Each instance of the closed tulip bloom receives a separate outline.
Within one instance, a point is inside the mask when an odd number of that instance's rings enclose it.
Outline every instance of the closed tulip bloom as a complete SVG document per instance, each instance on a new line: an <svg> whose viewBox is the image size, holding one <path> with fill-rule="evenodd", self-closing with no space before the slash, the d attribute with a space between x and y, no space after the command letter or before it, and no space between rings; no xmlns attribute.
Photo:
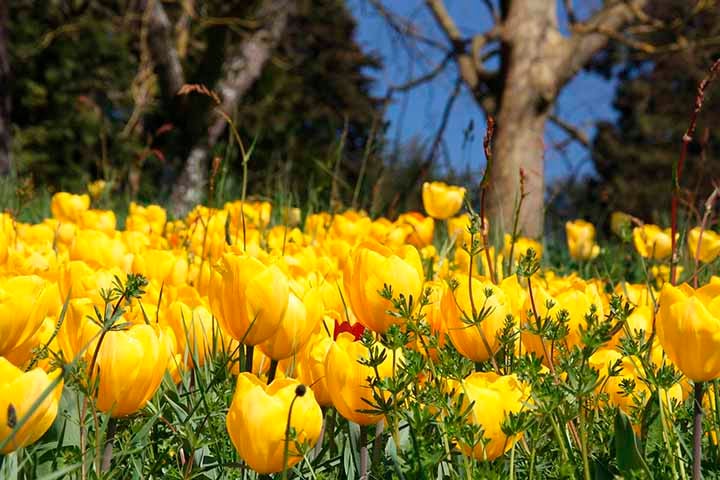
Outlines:
<svg viewBox="0 0 720 480"><path fill-rule="evenodd" d="M98 230L79 229L76 234L75 240L70 250L70 260L83 260L93 268L110 268L117 267L124 271L129 271L132 264L132 255L128 253L127 248L120 238L115 237Z"/></svg>
<svg viewBox="0 0 720 480"><path fill-rule="evenodd" d="M422 248L432 243L434 232L434 221L432 217L426 217L418 212L409 212L399 216L395 224L411 226L410 231L407 237L407 241L418 248Z"/></svg>
<svg viewBox="0 0 720 480"><path fill-rule="evenodd" d="M571 285L553 295L541 286L533 287L533 295L536 311L542 322L547 316L555 321L563 309L568 313L567 321L568 334L563 340L569 348L581 345L581 327L587 328L586 316L594 308L599 320L604 319L605 309L605 303L596 284L576 281ZM550 354L550 346L547 342L544 350L540 337L534 334L523 332L522 341L528 351L533 352L544 360L545 350ZM532 304L529 298L525 302L524 317L532 308ZM525 318L526 325L536 326L537 318ZM551 308L547 308L550 303Z"/></svg>
<svg viewBox="0 0 720 480"><path fill-rule="evenodd" d="M226 427L232 442L242 459L259 474L267 474L283 471L285 454L285 446L287 441L288 455L287 468L291 468L303 458L301 449L302 443L312 448L319 438L322 425L322 413L311 389L290 378L278 379L267 385L253 374L244 372L238 376L235 392L226 419ZM294 430L296 436L290 440L286 434L287 417L290 416L290 428Z"/></svg>
<svg viewBox="0 0 720 480"><path fill-rule="evenodd" d="M428 215L436 219L444 220L456 215L462 206L466 191L463 187L447 185L443 182L424 182L422 189L422 196L424 208Z"/></svg>
<svg viewBox="0 0 720 480"><path fill-rule="evenodd" d="M663 230L656 225L647 224L633 229L633 243L638 253L644 258L652 258L657 260L661 260L670 256L671 252L671 228Z"/></svg>
<svg viewBox="0 0 720 480"><path fill-rule="evenodd" d="M455 348L464 356L476 362L486 361L498 350L499 344L496 335L503 327L507 316L512 313L511 305L503 290L489 282L472 277L472 289L467 275L457 275L454 279L458 285L454 290L449 288L444 293L441 306L448 334ZM477 322L473 323L475 314Z"/></svg>
<svg viewBox="0 0 720 480"><path fill-rule="evenodd" d="M158 205L141 206L131 201L129 209L129 214L126 220L126 230L137 231L149 234L151 233L160 234L163 232L167 219L167 214L165 209Z"/></svg>
<svg viewBox="0 0 720 480"><path fill-rule="evenodd" d="M658 338L669 359L689 378L696 382L712 380L720 377L720 289L718 285L709 284L696 290L686 284L676 287L666 283L661 292L659 300L660 307L656 319L656 325Z"/></svg>
<svg viewBox="0 0 720 480"><path fill-rule="evenodd" d="M0 279L0 355L5 355L30 339L41 326L50 306L51 299L47 282L38 276L31 275Z"/></svg>
<svg viewBox="0 0 720 480"><path fill-rule="evenodd" d="M58 331L57 336L58 343L61 350L66 361L70 361L74 360L76 356L84 354L87 351L94 351L94 345L99 335L101 327L91 319L96 319L94 305L102 305L102 303L95 303L90 299L86 298L70 299L63 322Z"/></svg>
<svg viewBox="0 0 720 480"><path fill-rule="evenodd" d="M173 331L177 346L176 351L188 366L193 367L196 358L199 366L204 365L207 357L213 348L213 320L211 311L197 297L196 301L186 298L182 298L172 302L163 315L165 321Z"/></svg>
<svg viewBox="0 0 720 480"><path fill-rule="evenodd" d="M117 220L115 214L112 210L101 210L92 209L81 212L78 223L81 228L92 229L104 232L109 235L113 235L116 229Z"/></svg>
<svg viewBox="0 0 720 480"><path fill-rule="evenodd" d="M596 388L596 393L606 393L610 404L620 407L628 414L632 413L632 409L638 406L643 406L649 398L651 393L648 386L644 380L646 376L641 366L640 360L625 356L612 348L601 348L590 357L588 362L591 367L598 370L601 382ZM664 402L667 398L671 398L680 403L683 401L683 392L680 384L676 383L661 396ZM622 385L623 381L634 381L635 386L630 395L626 395ZM617 375L609 376L610 369L618 360L620 368Z"/></svg>
<svg viewBox="0 0 720 480"><path fill-rule="evenodd" d="M12 439L0 450L0 454L6 455L19 448L26 447L39 439L52 425L57 415L59 403L62 392L62 381L57 382L57 386L50 391L41 401L37 408L31 410L35 402L39 400L60 374L59 370L49 374L40 368L25 372L13 365L6 359L0 356L0 444L5 443L16 425L27 415L32 411L32 415L18 430Z"/></svg>
<svg viewBox="0 0 720 480"><path fill-rule="evenodd" d="M58 192L52 196L50 207L53 217L61 221L70 222L78 222L82 213L90 208L90 198L87 194L79 195L74 195L67 192Z"/></svg>
<svg viewBox="0 0 720 480"><path fill-rule="evenodd" d="M502 425L507 416L511 413L517 413L521 411L530 394L529 387L522 382L514 375L501 376L492 372L478 373L472 374L462 381L462 386L457 393L464 393L463 410L474 402L468 420L473 424L482 426L484 441L478 441L474 446L466 445L461 445L463 452L477 459L490 461L499 457L512 448L513 444L519 439L521 435L516 435L509 437L502 432Z"/></svg>
<svg viewBox="0 0 720 480"><path fill-rule="evenodd" d="M149 249L141 253L135 255L133 259L133 272L142 274L149 279L170 285L181 285L187 283L188 273L188 263L184 252L174 252L169 250L153 249Z"/></svg>
<svg viewBox="0 0 720 480"><path fill-rule="evenodd" d="M533 249L538 260L542 257L543 247L538 241L525 237L520 237L516 238L513 248L512 236L508 234L504 234L504 241L503 256L508 259L512 247L513 257L512 261L515 262L521 257L526 255L527 251L532 248Z"/></svg>
<svg viewBox="0 0 720 480"><path fill-rule="evenodd" d="M217 317L221 327L228 335L247 345L256 345L270 338L276 331L285 314L287 308L289 295L289 285L286 275L275 265L267 266L254 257L232 253L226 253L222 257L211 278L209 289L209 296L212 313Z"/></svg>
<svg viewBox="0 0 720 480"><path fill-rule="evenodd" d="M328 388L325 361L330 348L334 343L332 338L324 331L313 334L307 344L298 355L298 360L295 366L295 371L298 380L307 385L311 385L318 403L324 407L332 406L332 402Z"/></svg>
<svg viewBox="0 0 720 480"><path fill-rule="evenodd" d="M316 288L304 288L297 286L290 290L285 313L280 323L271 337L260 345L260 349L269 357L274 360L280 360L294 356L307 342L322 320L324 309L321 292Z"/></svg>
<svg viewBox="0 0 720 480"><path fill-rule="evenodd" d="M377 243L363 243L357 247L352 256L351 262L347 265L343 279L353 312L361 323L377 333L384 333L391 326L404 320L388 314L393 308L391 300L384 298L381 294L386 285L391 287L393 298L397 298L401 293L408 299L411 295L416 305L422 293L424 274L420 256L415 247L406 245L394 251Z"/></svg>
<svg viewBox="0 0 720 480"><path fill-rule="evenodd" d="M325 367L328 391L333 404L336 409L344 418L361 425L372 425L383 419L382 415L360 412L370 408L368 404L364 399L370 400L374 397L368 379L376 377L375 370L371 367L360 363L361 360L369 358L369 350L350 333L342 332L331 346L327 354ZM381 378L386 378L392 376L392 352L387 351L387 357L383 363L376 368ZM396 353L396 361L400 361L400 355ZM385 351L384 347L380 346L380 352Z"/></svg>
<svg viewBox="0 0 720 480"><path fill-rule="evenodd" d="M621 237L623 229L629 229L632 223L632 216L626 213L620 211L616 211L611 214L610 223L610 227L612 232Z"/></svg>
<svg viewBox="0 0 720 480"><path fill-rule="evenodd" d="M594 225L584 220L579 219L574 221L570 221L566 223L566 232L568 248L571 258L578 260L588 260L597 257L600 251L599 247L595 242L595 229Z"/></svg>
<svg viewBox="0 0 720 480"><path fill-rule="evenodd" d="M689 231L687 243L692 258L699 258L700 261L704 263L709 263L715 260L720 254L720 235L713 231L709 230L702 230L702 236L700 235L701 231L701 230L698 226ZM700 243L699 248L699 256L698 253L698 243Z"/></svg>
<svg viewBox="0 0 720 480"><path fill-rule="evenodd" d="M99 372L99 383L97 391L97 406L99 410L109 413L113 417L123 417L136 412L144 407L158 389L168 365L170 350L163 331L146 324L132 326L128 329L108 332L102 342L97 357L95 372ZM90 362L95 349L86 349L86 357Z"/></svg>

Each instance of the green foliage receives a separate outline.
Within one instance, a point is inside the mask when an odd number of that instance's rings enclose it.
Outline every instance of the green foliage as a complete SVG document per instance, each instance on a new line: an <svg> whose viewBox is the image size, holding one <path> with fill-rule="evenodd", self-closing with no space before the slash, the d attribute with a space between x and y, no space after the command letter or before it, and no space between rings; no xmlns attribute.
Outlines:
<svg viewBox="0 0 720 480"><path fill-rule="evenodd" d="M17 174L51 190L83 191L87 182L99 177L112 182L113 191L156 201L166 197L192 147L203 143L209 126L215 119L209 98L198 95L176 96L163 90L153 73L147 37L153 34L144 22L145 12L135 4L111 0L90 0L79 2L39 2L21 0L10 5L10 21L13 26L10 50L14 81L12 92L13 144ZM298 2L296 14L291 16L283 38L259 78L241 100L239 110L230 113L244 142L256 141L253 159L249 164L249 194L271 197L279 189L300 200L319 195L325 208L333 184L339 199L349 203L361 171L370 176L379 169L378 151L382 148L384 129L380 102L371 96L369 71L380 67L377 59L361 51L354 39L355 23L342 0ZM187 83L202 84L215 91L226 68L223 64L257 28L257 2L227 1L202 2L190 17L186 47L178 50ZM237 145L226 145L227 135L212 151L226 162L223 189L237 195L240 188L241 159ZM173 27L186 13L180 2L163 4ZM180 34L170 42L180 47Z"/></svg>
<svg viewBox="0 0 720 480"><path fill-rule="evenodd" d="M695 2L673 1L652 2L649 13L664 22L664 26L640 37L642 41L655 45L669 45L680 35L691 48L680 53L671 49L660 49L659 53L648 58L638 56L620 61L619 85L614 102L619 117L616 123L602 123L593 145L593 160L600 177L593 181L574 198L581 203L577 209L591 208L597 211L623 210L645 220L659 222L662 212L667 212L672 190L670 175L673 163L679 156L683 134L688 127L698 84L707 75L709 66L718 58L717 40L720 36L720 15L715 7L697 14ZM717 85L712 85L708 91L684 168L681 181L683 203L699 210L692 213L702 215L702 204L713 189L710 179L718 179L720 168L717 159L720 154L720 134L716 126L720 120L720 96ZM610 58L607 67L618 59Z"/></svg>

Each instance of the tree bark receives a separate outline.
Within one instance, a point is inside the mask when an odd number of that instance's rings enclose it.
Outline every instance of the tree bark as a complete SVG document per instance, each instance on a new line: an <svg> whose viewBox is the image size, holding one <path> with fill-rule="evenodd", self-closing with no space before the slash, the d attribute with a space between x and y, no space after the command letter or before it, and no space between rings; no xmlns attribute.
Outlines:
<svg viewBox="0 0 720 480"><path fill-rule="evenodd" d="M558 31L557 0L503 0L499 2L499 13L493 11L496 24L486 32L468 39L463 36L451 17L442 0L425 0L438 28L443 32L449 44L448 51L454 56L458 74L486 114L495 116L497 127L492 150L493 164L490 174L488 209L491 226L496 232L507 232L512 226L516 203L519 199L521 170L525 173L524 198L518 225L523 235L539 238L543 233L544 215L544 136L546 124L559 92L596 53L607 45L609 38L620 37L622 29L642 16L641 12L649 0L608 1L590 18L581 24L571 20L572 35L566 38ZM482 47L500 38L500 68L496 71L487 70L480 55Z"/></svg>
<svg viewBox="0 0 720 480"><path fill-rule="evenodd" d="M10 173L12 169L11 134L11 116L10 71L10 62L8 48L8 26L9 20L8 3L4 1L0 1L0 175L4 176Z"/></svg>
<svg viewBox="0 0 720 480"><path fill-rule="evenodd" d="M490 174L488 211L492 228L497 232L511 231L516 202L520 195L520 169L524 170L526 195L520 215L519 224L523 235L534 237L542 236L544 199L544 144L543 139L546 121L557 92L554 74L544 59L551 44L557 44L561 39L556 27L556 0L516 0L510 6L504 28L503 44L504 60L507 66L502 83L504 87L500 98L497 116L497 128L493 145L493 164Z"/></svg>
<svg viewBox="0 0 720 480"><path fill-rule="evenodd" d="M224 75L217 86L222 100L218 108L230 116L235 111L241 99L258 79L285 31L288 20L295 8L294 0L264 0L259 8L258 17L264 20L264 24L241 44L236 53L225 62ZM175 185L171 197L171 211L177 217L184 215L195 205L201 202L207 183L208 161L212 147L218 142L226 129L226 121L221 115L213 116L212 122L208 130L208 136L191 150L182 173Z"/></svg>
<svg viewBox="0 0 720 480"><path fill-rule="evenodd" d="M561 36L557 24L557 2L553 0L514 0L507 5L502 28L502 62L500 83L502 87L497 113L497 126L493 150L493 167L490 173L490 184L488 212L494 232L506 232L511 230L516 203L520 196L520 170L525 173L524 198L519 220L520 231L523 235L536 238L542 236L544 224L544 195L545 191L544 172L544 132L553 106L560 91L594 55L608 44L608 32L616 32L634 20L636 12L644 7L646 0L631 0L627 2L610 2L582 25L568 38Z"/></svg>

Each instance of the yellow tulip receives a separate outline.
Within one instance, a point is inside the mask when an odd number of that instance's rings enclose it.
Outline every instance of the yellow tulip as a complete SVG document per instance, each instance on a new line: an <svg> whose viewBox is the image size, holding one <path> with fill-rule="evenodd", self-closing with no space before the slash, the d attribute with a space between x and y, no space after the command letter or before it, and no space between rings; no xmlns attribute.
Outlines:
<svg viewBox="0 0 720 480"><path fill-rule="evenodd" d="M423 204L426 212L435 219L444 220L456 215L462 206L466 191L465 188L461 187L448 185L443 182L424 182L422 189Z"/></svg>
<svg viewBox="0 0 720 480"><path fill-rule="evenodd" d="M142 253L134 255L132 268L133 272L142 274L149 279L158 281L167 285L181 285L187 283L188 271L188 264L185 253L181 251L175 252L169 250L153 249L148 249Z"/></svg>
<svg viewBox="0 0 720 480"><path fill-rule="evenodd" d="M99 372L99 382L97 392L97 408L113 417L123 417L142 409L158 389L168 365L170 351L166 335L163 331L146 324L132 326L126 330L114 330L107 333L98 351L93 377ZM85 357L90 363L95 351L95 347L85 351Z"/></svg>
<svg viewBox="0 0 720 480"><path fill-rule="evenodd" d="M619 236L622 234L623 229L629 228L632 223L632 216L626 213L620 211L616 211L611 214L610 227L612 232Z"/></svg>
<svg viewBox="0 0 720 480"><path fill-rule="evenodd" d="M129 271L132 264L132 254L128 253L127 248L120 238L115 237L98 230L78 229L75 240L70 250L70 260L83 260L90 266L94 268L108 268L117 267L124 271Z"/></svg>
<svg viewBox="0 0 720 480"><path fill-rule="evenodd" d="M463 411L473 402L469 420L472 424L482 426L484 441L480 440L474 445L460 445L465 455L471 455L480 460L494 460L512 448L513 444L520 438L521 434L508 437L502 431L502 423L510 413L517 413L523 410L530 394L529 387L522 382L514 375L501 376L491 372L481 373L477 372L464 379L461 384L461 388L456 393L464 393L463 406Z"/></svg>
<svg viewBox="0 0 720 480"><path fill-rule="evenodd" d="M511 305L502 289L489 282L474 277L470 282L467 275L458 275L453 278L458 285L454 290L447 288L443 296L441 306L448 334L455 348L464 356L476 362L487 361L499 348L497 333L502 330L506 318L511 312ZM477 316L478 323L473 324L474 316Z"/></svg>
<svg viewBox="0 0 720 480"><path fill-rule="evenodd" d="M595 284L577 280L567 288L552 295L544 288L538 285L533 287L533 295L535 307L542 322L548 315L553 321L557 320L558 314L563 310L567 311L568 315L567 327L569 331L563 342L570 348L581 345L581 327L586 328L587 324L585 317L594 306L599 320L604 320L606 302ZM551 346L547 341L543 347L540 337L534 334L523 332L521 336L523 344L529 351L544 359L545 351L550 354ZM527 313L533 307L529 297L525 304L524 313L525 325L536 326L537 318L526 318ZM548 308L549 303L552 307Z"/></svg>
<svg viewBox="0 0 720 480"><path fill-rule="evenodd" d="M700 236L701 230L699 227L691 229L688 235L687 244L692 258L698 257L698 242L700 242L699 249L699 260L705 263L709 263L715 260L720 254L720 235L713 231L709 230L702 230L702 237Z"/></svg>
<svg viewBox="0 0 720 480"><path fill-rule="evenodd" d="M129 209L129 213L125 224L126 230L137 231L149 234L162 234L167 220L167 214L164 208L158 205L141 206L131 201Z"/></svg>
<svg viewBox="0 0 720 480"><path fill-rule="evenodd" d="M295 372L298 380L307 385L311 386L315 394L316 399L319 404L324 407L333 406L328 387L325 365L326 358L334 340L323 331L314 334L303 349L298 355L298 359L295 365Z"/></svg>
<svg viewBox="0 0 720 480"><path fill-rule="evenodd" d="M670 256L671 252L671 228L663 230L656 225L646 224L641 227L635 227L633 230L633 243L638 253L644 258L652 258L657 260L661 260Z"/></svg>
<svg viewBox="0 0 720 480"><path fill-rule="evenodd" d="M525 237L519 237L515 239L514 249L512 246L512 236L508 234L504 234L504 240L503 257L509 258L511 248L513 248L513 262L517 262L519 258L525 255L528 250L532 248L536 255L536 259L540 260L543 250L542 244L535 240Z"/></svg>
<svg viewBox="0 0 720 480"><path fill-rule="evenodd" d="M316 288L304 288L294 284L290 291L286 310L281 322L271 337L260 345L260 349L269 357L274 360L280 360L294 356L308 341L321 322L324 309L321 291Z"/></svg>
<svg viewBox="0 0 720 480"><path fill-rule="evenodd" d="M275 332L283 318L288 305L289 287L287 276L275 265L267 266L254 257L229 252L223 255L211 278L209 292L211 310L218 320L221 327L228 335L247 345L256 345L270 338Z"/></svg>
<svg viewBox="0 0 720 480"><path fill-rule="evenodd" d="M566 222L566 232L568 247L571 258L578 260L588 260L597 257L600 251L599 247L595 242L595 228L593 224L580 219L573 221Z"/></svg>
<svg viewBox="0 0 720 480"><path fill-rule="evenodd" d="M381 420L383 416L360 411L371 409L364 399L373 400L373 391L367 379L377 377L374 368L360 363L361 360L370 358L368 350L362 343L355 341L354 335L346 332L341 332L330 347L325 360L325 368L328 392L335 408L344 418L361 425L369 425L374 424ZM392 376L393 365L392 361L393 353L379 346L379 353L385 352L387 356L385 360L377 369L381 379ZM396 353L396 363L401 360L400 354Z"/></svg>
<svg viewBox="0 0 720 480"><path fill-rule="evenodd" d="M81 228L92 229L100 231L112 236L115 232L117 223L115 213L110 210L99 210L92 209L81 212L78 224Z"/></svg>
<svg viewBox="0 0 720 480"><path fill-rule="evenodd" d="M610 404L617 406L629 414L635 406L643 407L650 396L650 389L643 379L645 375L639 359L624 356L619 352L610 348L602 348L589 357L589 365L599 371L601 383L596 388L597 393L606 393ZM683 392L680 384L676 383L666 392L667 396L679 402L683 402ZM625 395L621 383L630 380L634 381L635 387L631 395ZM620 360L620 366L619 375L609 376L609 369ZM667 401L664 393L662 401Z"/></svg>
<svg viewBox="0 0 720 480"><path fill-rule="evenodd" d="M676 287L666 283L661 292L659 300L660 307L656 319L656 325L658 338L669 359L689 378L696 382L711 380L720 377L720 285L709 284L696 290L686 284Z"/></svg>
<svg viewBox="0 0 720 480"><path fill-rule="evenodd" d="M53 217L61 221L77 223L80 219L81 213L89 209L90 203L90 198L87 194L79 195L75 195L65 192L58 192L52 196L50 207Z"/></svg>
<svg viewBox="0 0 720 480"><path fill-rule="evenodd" d="M0 355L5 355L29 340L41 326L50 306L50 299L48 283L38 276L31 275L0 279Z"/></svg>
<svg viewBox="0 0 720 480"><path fill-rule="evenodd" d="M107 182L101 179L99 179L94 181L87 184L87 190L88 192L94 200L98 199L107 187Z"/></svg>
<svg viewBox="0 0 720 480"><path fill-rule="evenodd" d="M122 270L116 267L107 269L99 268L93 268L83 261L77 260L73 260L66 263L60 272L59 279L60 295L63 300L69 295L73 298L81 298L86 297L91 299L99 306L103 305L103 300L100 294L101 290L108 290L112 288L115 277L123 278L124 274Z"/></svg>
<svg viewBox="0 0 720 480"><path fill-rule="evenodd" d="M57 381L59 370L49 374L39 367L28 372L24 372L12 364L6 359L0 356L0 444L7 442L4 447L0 450L0 454L7 455L15 450L29 445L38 440L52 425L57 414L60 399L62 392L62 381ZM52 386L55 381L57 385L44 398L28 419L17 431L11 440L7 441L16 426L26 415L30 414L33 404L40 399L45 391Z"/></svg>
<svg viewBox="0 0 720 480"><path fill-rule="evenodd" d="M241 373L238 377L235 391L226 419L226 427L232 442L242 459L259 474L268 474L282 471L284 467L290 468L302 459L301 444L312 448L319 438L322 425L322 413L311 389L292 379L278 379L267 385L251 373ZM289 424L296 436L291 440L285 432L289 416ZM288 464L284 465L286 442L288 450Z"/></svg>
<svg viewBox="0 0 720 480"><path fill-rule="evenodd" d="M93 301L87 298L75 298L69 302L63 322L58 331L57 336L58 343L66 361L73 361L76 356L83 354L87 351L94 351L94 346L99 336L101 326L93 321L96 317ZM99 311L102 311L102 303L97 303Z"/></svg>
<svg viewBox="0 0 720 480"><path fill-rule="evenodd" d="M198 366L204 365L207 357L213 349L213 319L212 314L196 293L185 293L181 298L172 302L166 310L163 316L165 321L173 331L177 345L176 352L185 359L184 364L190 367L194 366L194 359L197 358ZM195 290L190 287L184 287L185 290Z"/></svg>
<svg viewBox="0 0 720 480"><path fill-rule="evenodd" d="M418 212L408 212L399 216L395 224L402 225L406 225L411 227L409 235L407 237L407 241L418 248L422 248L431 244L433 239L434 231L434 221L432 217L426 217Z"/></svg>
<svg viewBox="0 0 720 480"><path fill-rule="evenodd" d="M394 324L400 323L403 319L390 315L386 312L393 310L392 302L381 295L386 285L392 287L393 299L403 294L407 300L411 295L416 306L420 298L424 279L423 268L419 253L414 247L406 245L394 251L377 243L363 243L356 248L348 265L343 278L350 305L359 322L377 333L383 333Z"/></svg>

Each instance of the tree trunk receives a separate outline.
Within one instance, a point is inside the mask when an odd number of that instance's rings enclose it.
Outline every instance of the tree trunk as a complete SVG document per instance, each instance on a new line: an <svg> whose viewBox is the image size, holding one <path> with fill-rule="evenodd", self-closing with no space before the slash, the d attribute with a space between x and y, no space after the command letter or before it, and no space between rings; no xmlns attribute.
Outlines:
<svg viewBox="0 0 720 480"><path fill-rule="evenodd" d="M224 68L225 72L217 87L222 98L220 109L228 115L232 115L242 98L258 79L285 31L289 17L295 10L295 0L265 0L259 7L258 16L265 24L245 40L237 50L235 55L226 60ZM171 198L172 213L177 217L184 215L195 205L201 201L206 187L209 158L212 147L218 142L226 128L226 119L218 114L211 121L207 138L193 147L182 172L172 191Z"/></svg>
<svg viewBox="0 0 720 480"><path fill-rule="evenodd" d="M10 122L11 116L10 72L10 62L8 48L8 3L0 0L0 175L4 176L10 173L12 168L11 145L11 126Z"/></svg>
<svg viewBox="0 0 720 480"><path fill-rule="evenodd" d="M488 203L488 213L494 232L508 232L512 230L515 206L520 196L520 170L525 174L524 188L525 196L520 214L519 224L523 235L531 237L540 237L543 231L544 205L544 131L550 108L555 99L557 88L554 74L545 60L549 48L561 40L556 29L556 6L554 0L517 0L511 4L506 23L502 46L505 65L502 82L503 87L497 112L497 128L493 145L493 164L491 169Z"/></svg>

